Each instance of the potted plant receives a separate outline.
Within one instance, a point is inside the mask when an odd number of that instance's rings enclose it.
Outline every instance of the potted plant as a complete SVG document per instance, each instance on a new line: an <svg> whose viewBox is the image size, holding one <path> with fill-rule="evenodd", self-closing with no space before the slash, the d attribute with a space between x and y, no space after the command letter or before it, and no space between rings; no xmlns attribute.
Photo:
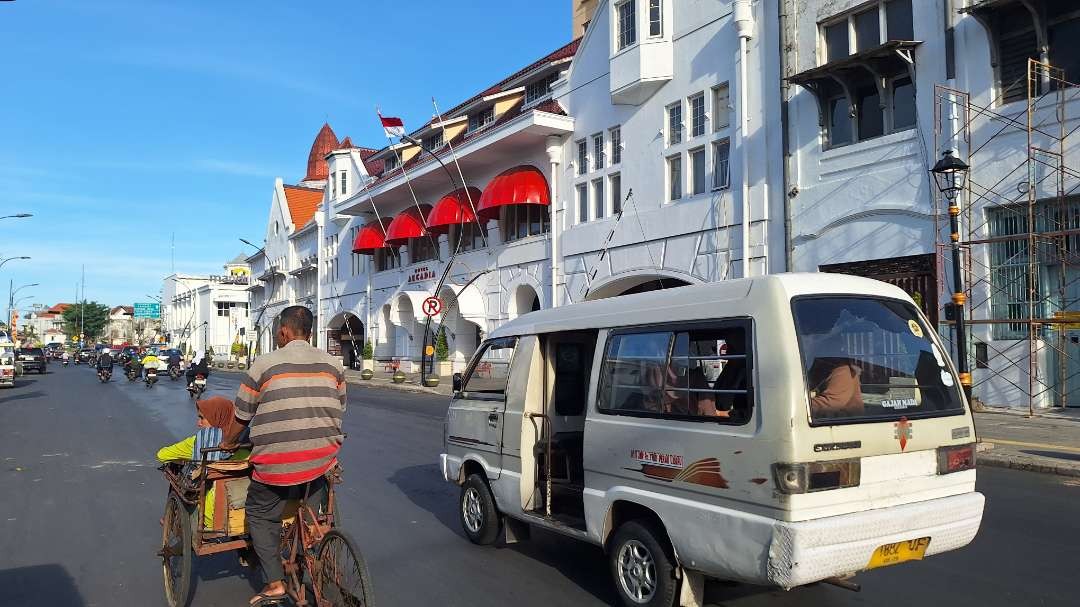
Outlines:
<svg viewBox="0 0 1080 607"><path fill-rule="evenodd" d="M442 377L449 377L452 373L452 364L449 360L449 351L446 334L445 327L440 327L436 337L435 350L435 356L437 363L437 376Z"/></svg>
<svg viewBox="0 0 1080 607"><path fill-rule="evenodd" d="M392 377L392 381L397 384L405 383L406 378L405 374L400 368L395 370Z"/></svg>
<svg viewBox="0 0 1080 607"><path fill-rule="evenodd" d="M362 350L362 369L366 371L374 371L374 348L373 343L369 340L366 339Z"/></svg>

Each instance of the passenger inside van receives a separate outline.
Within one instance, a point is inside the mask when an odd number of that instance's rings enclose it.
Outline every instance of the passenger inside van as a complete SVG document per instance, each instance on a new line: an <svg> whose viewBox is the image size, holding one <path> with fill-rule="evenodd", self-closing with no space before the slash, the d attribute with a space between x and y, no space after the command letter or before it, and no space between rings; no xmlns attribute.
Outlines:
<svg viewBox="0 0 1080 607"><path fill-rule="evenodd" d="M809 374L811 383L811 395L810 402L812 415L816 417L844 417L862 415L865 409L862 393L861 379L862 370L848 354L846 344L840 334L830 334L820 338L813 347L815 363Z"/></svg>

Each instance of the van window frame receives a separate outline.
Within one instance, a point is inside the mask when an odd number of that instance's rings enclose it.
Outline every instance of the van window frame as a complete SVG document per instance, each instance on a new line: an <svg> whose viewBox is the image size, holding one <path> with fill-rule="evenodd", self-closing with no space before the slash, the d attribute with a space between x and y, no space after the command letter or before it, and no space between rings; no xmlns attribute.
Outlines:
<svg viewBox="0 0 1080 607"><path fill-rule="evenodd" d="M593 373L597 374L596 390L591 409L600 415L631 417L681 422L708 423L732 427L741 427L749 425L753 420L758 407L756 386L758 383L756 374L755 353L756 328L754 318L750 316L737 316L721 319L709 319L693 321L679 321L612 328L608 330L603 345L600 363ZM670 365L676 335L681 332L728 328L741 327L745 332L747 376L746 400L750 407L749 415L743 420L733 421L729 418L652 412L600 408L600 401L605 387L605 374L604 369L611 340L620 335L654 332L671 332L673 337L669 341L667 359Z"/></svg>
<svg viewBox="0 0 1080 607"><path fill-rule="evenodd" d="M507 337L491 338L481 343L465 372L462 381L463 389L456 395L455 399L495 402L505 402L513 361L517 355L521 340L520 336L505 336ZM483 357L484 353L492 343L509 340L514 341L512 357L507 361L507 371L506 382L503 387L501 394L475 391L471 392L466 389L475 369Z"/></svg>
<svg viewBox="0 0 1080 607"><path fill-rule="evenodd" d="M955 389L960 391L960 409L931 412L911 412L904 415L907 420L934 419L967 415L969 406L965 401L956 370L948 350L943 347L936 329L919 307L912 302L904 299L885 296L872 296L849 293L818 293L811 295L800 295L791 298L789 304L791 315L791 326L795 333L798 347L797 359L802 379L804 408L810 428L850 425L863 425L877 423L896 423L896 419L868 419L864 417L846 418L827 418L820 420L815 420L811 412L809 379L803 358L803 340L795 321L796 315L795 306L798 301L821 299L854 299L872 301L889 301L912 307L926 332L935 336L930 340L945 353L945 362L955 379Z"/></svg>

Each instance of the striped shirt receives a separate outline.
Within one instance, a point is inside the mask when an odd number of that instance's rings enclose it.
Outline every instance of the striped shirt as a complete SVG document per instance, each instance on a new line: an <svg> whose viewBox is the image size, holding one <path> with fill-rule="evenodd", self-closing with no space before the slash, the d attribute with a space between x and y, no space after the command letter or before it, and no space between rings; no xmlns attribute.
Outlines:
<svg viewBox="0 0 1080 607"><path fill-rule="evenodd" d="M267 485L287 486L301 484L318 478L336 463L336 456L344 437L341 430L341 420L346 407L346 386L342 364L339 360L301 340L294 340L285 346L256 359L242 381L235 402L237 419L249 421L250 438L253 448L250 460L254 467L253 479Z"/></svg>

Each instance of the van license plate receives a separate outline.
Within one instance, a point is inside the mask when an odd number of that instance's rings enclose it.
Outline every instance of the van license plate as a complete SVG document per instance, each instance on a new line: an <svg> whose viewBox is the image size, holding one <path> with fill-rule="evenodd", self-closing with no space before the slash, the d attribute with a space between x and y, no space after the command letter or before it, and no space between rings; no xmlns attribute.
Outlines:
<svg viewBox="0 0 1080 607"><path fill-rule="evenodd" d="M930 536L916 539L893 543L880 546L875 550L868 564L867 569L872 569L896 564L908 561L922 559L930 542Z"/></svg>

